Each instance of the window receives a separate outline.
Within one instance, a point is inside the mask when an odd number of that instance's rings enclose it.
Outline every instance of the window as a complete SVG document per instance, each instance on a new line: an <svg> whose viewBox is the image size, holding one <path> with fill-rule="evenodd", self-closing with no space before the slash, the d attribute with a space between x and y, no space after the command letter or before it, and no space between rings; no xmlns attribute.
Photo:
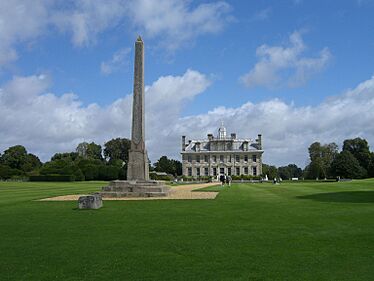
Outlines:
<svg viewBox="0 0 374 281"><path fill-rule="evenodd" d="M192 169L190 166L188 169L188 176L192 176Z"/></svg>
<svg viewBox="0 0 374 281"><path fill-rule="evenodd" d="M220 162L224 162L224 155L220 155Z"/></svg>
<svg viewBox="0 0 374 281"><path fill-rule="evenodd" d="M224 173L224 168L220 168L220 174L223 175Z"/></svg>
<svg viewBox="0 0 374 281"><path fill-rule="evenodd" d="M236 167L236 175L240 175L240 167Z"/></svg>
<svg viewBox="0 0 374 281"><path fill-rule="evenodd" d="M188 155L187 160L190 164L192 161L192 156L190 155Z"/></svg>
<svg viewBox="0 0 374 281"><path fill-rule="evenodd" d="M230 166L227 170L228 175L231 176L231 168Z"/></svg>
<svg viewBox="0 0 374 281"><path fill-rule="evenodd" d="M210 156L206 155L204 157L204 162L209 162L209 157Z"/></svg>
<svg viewBox="0 0 374 281"><path fill-rule="evenodd" d="M213 155L212 158L212 162L216 162L217 160L216 155Z"/></svg>
<svg viewBox="0 0 374 281"><path fill-rule="evenodd" d="M247 175L248 175L248 167L244 167L244 174Z"/></svg>
<svg viewBox="0 0 374 281"><path fill-rule="evenodd" d="M207 176L209 175L209 169L208 168L204 168L204 175Z"/></svg>
<svg viewBox="0 0 374 281"><path fill-rule="evenodd" d="M236 162L240 162L240 155L235 155L235 160Z"/></svg>
<svg viewBox="0 0 374 281"><path fill-rule="evenodd" d="M228 162L232 162L232 155L229 155L228 158Z"/></svg>
<svg viewBox="0 0 374 281"><path fill-rule="evenodd" d="M196 174L199 178L200 174L200 168L196 168Z"/></svg>
<svg viewBox="0 0 374 281"><path fill-rule="evenodd" d="M256 162L257 158L256 155L252 155L252 161L255 162Z"/></svg>
<svg viewBox="0 0 374 281"><path fill-rule="evenodd" d="M253 176L256 176L257 174L257 167L253 167L252 170L253 168Z"/></svg>
<svg viewBox="0 0 374 281"><path fill-rule="evenodd" d="M196 155L196 162L199 163L200 163L200 155Z"/></svg>
<svg viewBox="0 0 374 281"><path fill-rule="evenodd" d="M213 176L217 176L217 168L213 168Z"/></svg>
<svg viewBox="0 0 374 281"><path fill-rule="evenodd" d="M248 155L244 155L244 161L247 162L248 162Z"/></svg>

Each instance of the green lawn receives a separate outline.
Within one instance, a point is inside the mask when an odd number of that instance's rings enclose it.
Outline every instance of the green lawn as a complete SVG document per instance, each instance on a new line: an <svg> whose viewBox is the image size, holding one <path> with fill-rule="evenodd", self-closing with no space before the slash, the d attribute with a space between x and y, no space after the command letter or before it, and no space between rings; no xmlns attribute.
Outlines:
<svg viewBox="0 0 374 281"><path fill-rule="evenodd" d="M58 195L99 191L104 182L79 183L0 183L0 280L188 280L358 280L373 280L374 272L374 179L339 183L284 183L280 185L264 184L235 184L230 188L218 188L220 194L213 200L107 201L102 209L81 211L76 209L78 202L41 202L34 199Z"/></svg>

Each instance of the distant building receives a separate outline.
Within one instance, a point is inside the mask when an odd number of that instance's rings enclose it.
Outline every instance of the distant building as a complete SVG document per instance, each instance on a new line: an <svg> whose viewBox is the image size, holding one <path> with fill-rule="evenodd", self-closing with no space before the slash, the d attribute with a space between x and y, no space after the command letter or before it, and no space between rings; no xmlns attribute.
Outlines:
<svg viewBox="0 0 374 281"><path fill-rule="evenodd" d="M251 175L256 176L262 174L262 156L263 152L262 145L262 137L260 133L255 141L248 139L238 139L236 133L232 133L229 138L226 135L226 129L222 124L218 130L218 134L216 138L211 134L207 134L207 139L199 140L189 140L186 144L186 137L182 135L182 163L183 175L195 177L204 176L217 176L221 174L232 175Z"/></svg>

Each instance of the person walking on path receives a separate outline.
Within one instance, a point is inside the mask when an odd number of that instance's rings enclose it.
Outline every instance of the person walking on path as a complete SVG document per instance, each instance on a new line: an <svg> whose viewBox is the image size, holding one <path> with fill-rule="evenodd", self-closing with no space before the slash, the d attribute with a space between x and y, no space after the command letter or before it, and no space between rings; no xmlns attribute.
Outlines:
<svg viewBox="0 0 374 281"><path fill-rule="evenodd" d="M230 188L231 186L232 179L231 176L227 175L229 176L226 176L226 183L227 183Z"/></svg>
<svg viewBox="0 0 374 281"><path fill-rule="evenodd" d="M225 182L225 175L221 174L220 176L221 186L224 186Z"/></svg>

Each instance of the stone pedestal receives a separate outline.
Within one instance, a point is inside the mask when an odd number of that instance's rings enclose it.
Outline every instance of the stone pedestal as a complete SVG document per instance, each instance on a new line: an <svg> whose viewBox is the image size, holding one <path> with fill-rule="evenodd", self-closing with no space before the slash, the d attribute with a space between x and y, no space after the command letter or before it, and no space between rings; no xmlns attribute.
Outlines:
<svg viewBox="0 0 374 281"><path fill-rule="evenodd" d="M92 195L80 196L78 200L78 205L79 209L98 209L102 207L103 206L101 194L97 193L96 193Z"/></svg>
<svg viewBox="0 0 374 281"><path fill-rule="evenodd" d="M131 180L140 179L147 181L149 180L149 163L147 153L145 150L134 150L130 149L129 152L129 159L127 171L127 179Z"/></svg>
<svg viewBox="0 0 374 281"><path fill-rule="evenodd" d="M151 180L134 180L130 181L116 180L111 182L108 186L102 188L102 192L100 194L104 197L160 197L167 196L169 192L169 188L162 183L157 181Z"/></svg>

